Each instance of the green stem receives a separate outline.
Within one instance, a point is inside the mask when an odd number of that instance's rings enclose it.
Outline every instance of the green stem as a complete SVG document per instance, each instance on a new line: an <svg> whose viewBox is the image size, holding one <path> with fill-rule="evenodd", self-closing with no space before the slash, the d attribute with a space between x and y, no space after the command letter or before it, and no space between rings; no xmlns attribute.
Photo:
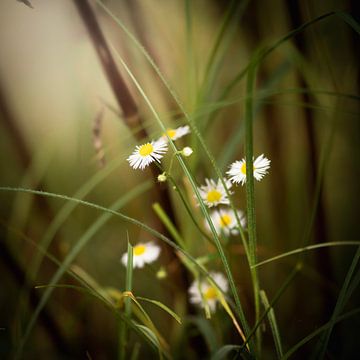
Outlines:
<svg viewBox="0 0 360 360"><path fill-rule="evenodd" d="M250 66L247 78L247 97L245 103L245 144L246 166L246 190L247 210L248 226L249 246L250 268L253 286L255 309L255 323L258 323L260 314L260 289L257 269L252 266L256 263L256 248L257 244L256 233L255 198L253 168L253 95L256 76L256 66ZM261 351L261 332L259 328L256 333L257 352L260 357Z"/></svg>
<svg viewBox="0 0 360 360"><path fill-rule="evenodd" d="M127 246L127 252L128 256L127 263L126 277L125 286L125 291L132 292L133 263L133 248L130 244L128 234L127 235L128 239ZM125 322L121 321L120 324L119 348L119 360L126 360L126 351L128 336L127 326ZM124 300L125 311L125 315L130 321L131 313L131 299L126 296Z"/></svg>

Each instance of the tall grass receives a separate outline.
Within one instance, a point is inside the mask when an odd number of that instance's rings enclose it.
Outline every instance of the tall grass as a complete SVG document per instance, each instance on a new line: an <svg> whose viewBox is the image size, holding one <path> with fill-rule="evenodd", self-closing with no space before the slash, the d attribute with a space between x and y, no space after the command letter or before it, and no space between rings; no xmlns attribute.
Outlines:
<svg viewBox="0 0 360 360"><path fill-rule="evenodd" d="M78 183L69 176L75 195L69 196L46 160L38 172L33 166L22 171L31 182L0 182L1 201L14 210L1 214L1 225L5 235L1 245L4 268L14 277L19 294L15 318L5 326L13 331L5 344L6 356L19 358L46 356L132 358L222 359L235 358L255 359L320 358L345 358L353 355L357 344L353 334L358 325L359 243L355 217L358 206L355 200L359 150L355 146L360 97L353 77L358 77L358 63L350 42L359 43L360 25L345 3L341 7L289 4L280 1L274 7L279 12L263 17L268 5L250 1L170 2L158 8L154 2L112 3L73 0L95 48L94 56L99 62L115 99L101 99L101 105L113 120L97 130L109 163L100 170L92 165L90 179ZM149 170L132 169L126 160L135 147L164 135L168 144L167 154ZM206 178L212 178L222 186L228 205L211 208L200 190ZM226 172L232 161L246 159L246 184L230 186ZM137 269L135 258L145 251L148 241L161 248L160 259ZM254 177L254 159L262 153L271 159L270 171L259 183ZM232 232L215 222L220 209L228 209L234 215ZM173 139L167 129L188 125L191 133L178 140ZM121 146L115 145L116 157L112 152L115 128L121 126ZM53 329L57 332L42 346L37 336ZM37 210L24 212L19 205L26 202ZM140 23L133 25L128 12L136 12ZM191 145L193 152L188 158L182 148ZM2 148L15 158L12 148L5 144ZM243 209L246 219L246 226L236 209ZM128 255L127 266L119 260L126 251ZM40 207L40 198L55 215ZM137 254L135 245L145 243L145 247ZM349 65L337 54L341 50ZM75 171L86 173L82 164ZM4 130L13 135L4 121ZM323 54L320 63L315 54ZM192 297L198 291L198 300Z"/></svg>

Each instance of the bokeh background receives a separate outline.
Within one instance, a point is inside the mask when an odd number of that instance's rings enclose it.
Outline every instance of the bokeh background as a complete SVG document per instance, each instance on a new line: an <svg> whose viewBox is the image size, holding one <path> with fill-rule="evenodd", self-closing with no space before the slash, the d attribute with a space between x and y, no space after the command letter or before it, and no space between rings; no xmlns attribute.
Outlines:
<svg viewBox="0 0 360 360"><path fill-rule="evenodd" d="M315 23L277 47L259 64L255 96L254 155L264 154L272 160L270 174L255 187L259 261L310 244L359 240L359 144L360 138L359 101L359 11L356 1L224 1L220 0L168 1L113 0L103 2L130 30L145 47L194 119L221 170L225 171L231 162L244 156L244 121L245 77L221 100L221 94L249 62L259 48L273 45L292 30L312 19L332 11L344 11L355 19L355 30L336 13ZM101 65L89 33L74 1L32 0L33 9L18 1L2 0L0 7L0 185L36 189L75 197L107 207L139 185L149 186L120 211L162 231L153 209L155 184L150 171L133 171L125 161L137 143L136 129L129 127ZM0 253L0 357L11 358L44 290L33 286L47 284L58 267L51 260L44 258L35 276L28 275L39 252L37 246L66 201L16 192L0 191L1 248ZM107 359L117 357L118 323L113 314L95 299L73 290L60 288L55 290L35 326L25 347L24 358L76 358ZM161 258L154 266L134 271L134 293L161 301L187 319L181 326L153 306L146 307L154 322L170 344L174 358L207 358L209 353L202 326L212 329L219 345L240 341L221 311L207 321L202 311L187 304L187 287L193 279L176 259L172 250L164 245ZM329 319L356 249L352 246L334 246L307 252L302 269L274 306L285 349L289 348ZM116 57L117 51L127 63L166 125L174 127L186 122L176 103L134 43L98 3L90 1L98 23L109 45L120 73L134 98L145 129L152 138L162 133L147 105ZM127 233L132 243L155 238L139 228L113 217L94 234L73 263L103 286L124 290L125 270L119 259L126 250ZM84 206L76 206L53 236L48 252L61 261L102 213ZM179 229L192 255L200 256L216 252L197 232L175 192L169 186L170 206ZM231 238L225 247L246 312L252 320L253 306L249 273L240 240ZM354 358L360 317L354 316L335 327L327 358ZM259 270L261 284L271 300L296 262L295 256L261 266ZM200 185L206 177L215 177L215 173L193 134L179 142L196 150L189 163ZM265 327L263 359L275 358L271 334ZM173 172L193 204L193 195L177 164ZM135 335L131 335L130 344L141 343L141 356L157 357ZM245 190L238 187L234 196L237 206L246 209ZM310 354L314 342L309 342L294 358L303 358ZM347 309L357 308L359 293L355 291L348 304ZM161 265L167 271L167 278L161 280L155 276ZM208 268L222 270L219 259L208 263ZM199 210L195 205L193 211L201 227L204 223ZM76 284L70 276L64 276L59 283ZM100 126L100 135L94 139L94 127ZM215 57L208 72L209 61L215 49ZM100 138L100 152L96 145Z"/></svg>

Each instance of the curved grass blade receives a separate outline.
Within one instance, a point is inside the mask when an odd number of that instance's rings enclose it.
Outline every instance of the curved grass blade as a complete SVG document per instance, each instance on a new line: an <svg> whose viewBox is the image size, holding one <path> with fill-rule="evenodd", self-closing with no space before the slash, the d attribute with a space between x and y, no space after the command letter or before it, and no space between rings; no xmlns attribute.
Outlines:
<svg viewBox="0 0 360 360"><path fill-rule="evenodd" d="M320 359L324 358L327 346L334 326L338 317L346 304L347 295L353 274L360 260L360 246L359 246L351 264L346 276L334 309L331 317L329 323L328 327L319 340L314 353L316 359Z"/></svg>
<svg viewBox="0 0 360 360"><path fill-rule="evenodd" d="M159 301L154 300L143 297L137 296L136 298L139 300L151 303L154 305L155 305L160 308L166 312L172 317L180 324L182 323L181 320L180 316L178 315L168 307Z"/></svg>
<svg viewBox="0 0 360 360"><path fill-rule="evenodd" d="M128 233L127 234L127 252L128 256L127 261L126 271L125 292L132 292L133 264L133 248L130 243ZM126 323L122 322L119 325L119 359L126 359L127 332ZM131 302L129 298L126 298L124 302L125 304L125 316L130 319L131 315Z"/></svg>
<svg viewBox="0 0 360 360"><path fill-rule="evenodd" d="M232 345L228 344L221 347L211 358L211 360L220 360L229 359L230 354L233 354L233 359L238 359L239 355L244 359L254 359L250 354L246 353L244 353L242 347L238 345Z"/></svg>
<svg viewBox="0 0 360 360"><path fill-rule="evenodd" d="M47 249L50 245L54 237L62 225L74 209L76 208L77 204L72 202L66 202L57 214L48 227L46 231L40 240L39 244L43 249ZM77 191L73 196L75 198L82 199L93 190L93 188L109 175L123 162L123 158L119 159L119 158L112 161L104 168L98 172ZM36 253L34 259L30 262L29 269L29 275L35 278L42 261L41 253Z"/></svg>
<svg viewBox="0 0 360 360"><path fill-rule="evenodd" d="M304 252L321 248L325 247L340 246L359 246L360 242L358 241L342 241L338 242L329 242L318 244L308 246L300 248L287 252L281 254L276 256L260 262L252 266L255 267L259 267L266 264L276 261L289 256Z"/></svg>
<svg viewBox="0 0 360 360"><path fill-rule="evenodd" d="M264 290L260 290L260 297L262 301L264 308L267 309L269 308L268 314L268 320L270 325L274 340L276 350L278 359L280 359L283 355L282 345L281 341L281 337L278 328L274 310L270 305L268 299Z"/></svg>
<svg viewBox="0 0 360 360"><path fill-rule="evenodd" d="M215 333L213 329L210 325L210 322L203 318L204 317L196 316L189 316L185 318L185 323L192 323L196 325L205 340L207 346L210 352L213 353L219 346L217 338Z"/></svg>
<svg viewBox="0 0 360 360"><path fill-rule="evenodd" d="M356 308L356 309L350 311L336 318L333 324L330 321L324 325L318 328L314 331L305 337L295 345L289 350L288 350L282 358L282 360L285 360L289 358L300 348L308 342L329 328L329 327L334 325L338 323L355 315L360 314L360 308Z"/></svg>

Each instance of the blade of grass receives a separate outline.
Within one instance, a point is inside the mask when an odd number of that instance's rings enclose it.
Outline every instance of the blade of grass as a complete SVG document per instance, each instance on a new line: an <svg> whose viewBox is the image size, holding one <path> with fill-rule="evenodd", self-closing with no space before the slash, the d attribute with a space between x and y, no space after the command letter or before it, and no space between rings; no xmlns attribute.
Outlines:
<svg viewBox="0 0 360 360"><path fill-rule="evenodd" d="M78 204L71 202L67 202L59 211L48 227L46 231L40 240L39 244L43 249L47 249L50 245L52 240L62 225L76 207ZM122 157L113 160L104 168L98 172L85 183L79 190L74 193L73 197L75 198L82 199L93 190L96 185L97 185L115 170L124 160ZM35 278L40 267L42 262L42 254L38 252L30 262L29 267L29 275L31 278ZM150 180L148 183L150 187Z"/></svg>
<svg viewBox="0 0 360 360"><path fill-rule="evenodd" d="M329 242L318 244L307 246L283 253L274 257L270 258L260 262L253 265L253 267L259 267L266 264L289 256L308 251L316 249L325 247L340 246L359 246L360 242L358 241L342 241L338 242Z"/></svg>
<svg viewBox="0 0 360 360"><path fill-rule="evenodd" d="M255 308L255 323L258 323L260 314L260 287L259 280L256 268L251 266L256 263L257 254L256 222L255 209L255 196L253 171L254 167L253 162L253 110L254 112L253 98L256 76L256 66L250 66L248 73L246 93L245 110L245 145L246 167L246 193L247 215L248 228L249 246L250 265L253 284L253 292ZM260 327L256 333L257 349L257 355L261 357L261 332Z"/></svg>
<svg viewBox="0 0 360 360"><path fill-rule="evenodd" d="M268 299L264 290L260 290L260 297L262 301L264 308L267 309L269 308L268 314L268 319L273 336L277 355L278 359L280 359L283 355L282 345L281 341L281 337L278 328L274 310L270 305Z"/></svg>
<svg viewBox="0 0 360 360"><path fill-rule="evenodd" d="M337 319L346 304L345 300L349 297L347 295L348 291L351 281L353 275L360 260L360 246L359 246L347 273L342 287L337 300L336 304L329 322L329 326L320 338L315 350L314 355L316 359L320 359L324 358L325 354L332 331Z"/></svg>
<svg viewBox="0 0 360 360"><path fill-rule="evenodd" d="M320 334L328 329L329 327L334 325L338 323L355 315L360 314L360 308L356 308L356 309L350 311L336 318L334 324L330 321L323 325L324 326L319 327L314 331L305 337L290 349L286 352L282 358L282 360L285 360L289 358L300 348L308 342Z"/></svg>
<svg viewBox="0 0 360 360"><path fill-rule="evenodd" d="M130 243L128 233L127 234L127 252L128 256L127 261L126 271L125 292L132 292L133 264L133 248ZM119 326L119 359L126 359L126 353L128 337L126 327L126 323L120 321ZM125 298L124 305L125 303L125 316L130 319L131 315L131 301L129 298Z"/></svg>
<svg viewBox="0 0 360 360"><path fill-rule="evenodd" d="M166 312L172 317L180 324L182 323L181 320L181 318L173 311L168 307L159 301L154 300L143 297L137 296L137 299L143 301L151 303L154 305L155 305L160 308Z"/></svg>
<svg viewBox="0 0 360 360"><path fill-rule="evenodd" d="M177 243L178 245L184 249L186 249L186 247L185 243L183 239L177 230L174 225L166 214L165 212L159 203L155 203L151 206L161 221L174 239Z"/></svg>
<svg viewBox="0 0 360 360"><path fill-rule="evenodd" d="M185 318L185 323L192 323L196 325L203 337L210 352L212 353L216 351L216 350L219 346L217 338L213 328L210 324L210 322L203 317L197 316L189 316Z"/></svg>

